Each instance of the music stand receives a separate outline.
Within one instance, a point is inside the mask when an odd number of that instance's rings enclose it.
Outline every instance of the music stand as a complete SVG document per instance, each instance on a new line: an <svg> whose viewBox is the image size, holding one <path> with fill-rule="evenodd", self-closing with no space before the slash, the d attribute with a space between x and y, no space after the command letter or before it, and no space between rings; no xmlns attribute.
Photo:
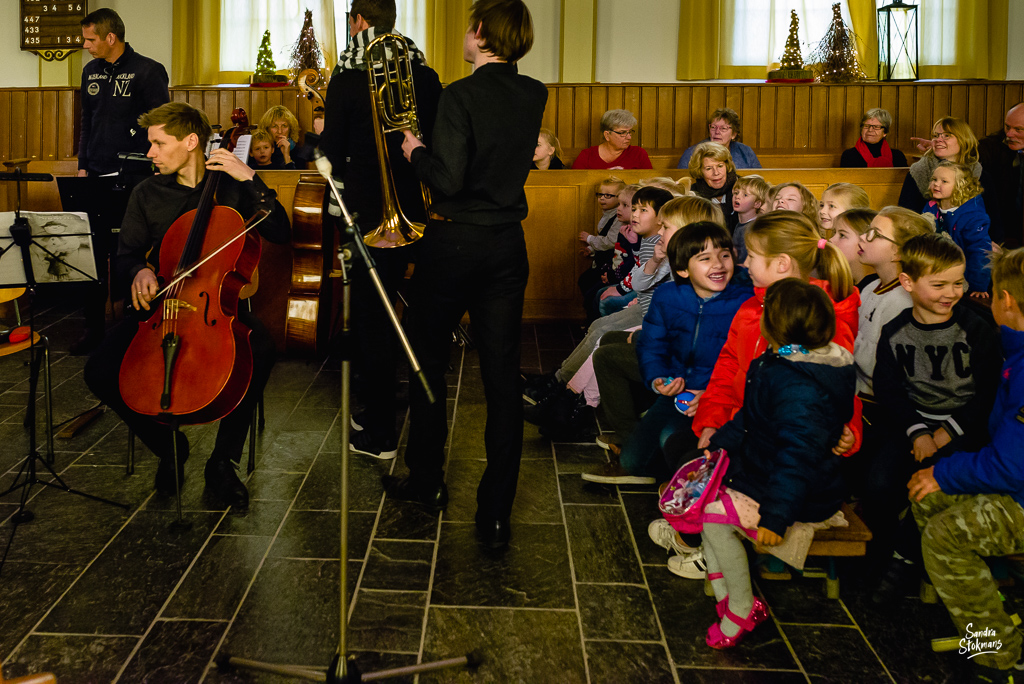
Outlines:
<svg viewBox="0 0 1024 684"><path fill-rule="evenodd" d="M35 399L41 355L35 353L34 296L38 282L63 282L67 280L96 280L91 249L84 256L79 254L80 238L85 237L92 246L87 217L73 214L36 213L22 216L20 180L51 181L51 174L22 174L19 169L12 173L0 174L0 182L11 181L17 183L17 204L13 217L8 213L0 215L0 286L24 286L28 289L30 306L29 329L30 378L26 420L29 428L29 451L11 486L0 494L0 498L20 488L21 497L18 509L12 517L12 532L0 563L1 570L19 525L32 521L35 516L26 507L32 487L39 484L128 510L129 506L71 488L57 474L48 462L37 453ZM42 464L56 482L38 478L37 462ZM74 230L81 231L84 223L84 233L67 233L68 224L74 224L76 219L79 224ZM5 236L6 219L12 221ZM52 460L52 445L48 453Z"/></svg>
<svg viewBox="0 0 1024 684"><path fill-rule="evenodd" d="M352 684L366 680L377 680L424 673L447 668L466 666L474 668L480 664L481 656L475 651L459 657L369 673L362 673L348 654L347 634L348 622L347 552L348 548L349 434L351 414L350 401L350 360L352 344L350 338L350 299L351 281L346 263L355 257L348 248L341 253L341 269L330 276L342 278L341 413L339 422L342 444L340 468L340 613L339 646L326 671L298 666L284 666L235 657L225 654L218 657L216 663L219 669L243 668L313 681L325 681L331 684ZM343 217L341 229L354 246L359 258L363 259L376 291L409 360L411 372L423 386L429 403L436 401L375 268L375 263L362 239L362 234L348 210L331 177L330 164L317 150L315 154L317 169L326 179L328 187L340 205Z"/></svg>

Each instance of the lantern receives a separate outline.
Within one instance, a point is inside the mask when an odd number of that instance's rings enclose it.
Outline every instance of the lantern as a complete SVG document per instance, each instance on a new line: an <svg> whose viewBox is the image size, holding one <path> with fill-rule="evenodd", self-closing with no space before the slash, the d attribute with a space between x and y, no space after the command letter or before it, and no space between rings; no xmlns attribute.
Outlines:
<svg viewBox="0 0 1024 684"><path fill-rule="evenodd" d="M918 79L918 7L898 0L877 10L877 32L879 52L878 81L909 81Z"/></svg>

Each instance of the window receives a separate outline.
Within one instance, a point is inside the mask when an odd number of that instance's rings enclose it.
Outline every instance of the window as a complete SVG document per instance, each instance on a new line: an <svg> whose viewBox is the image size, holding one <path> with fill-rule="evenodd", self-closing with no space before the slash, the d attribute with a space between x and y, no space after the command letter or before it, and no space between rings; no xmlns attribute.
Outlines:
<svg viewBox="0 0 1024 684"><path fill-rule="evenodd" d="M762 79L765 66L779 61L789 34L791 11L796 9L799 19L799 37L802 57L806 60L825 34L832 19L832 0L726 0L723 4L723 26L729 28L722 37L721 54L723 66L744 67L757 67ZM845 0L840 3L844 21L851 26L848 4ZM723 78L744 76L722 74Z"/></svg>
<svg viewBox="0 0 1024 684"><path fill-rule="evenodd" d="M426 50L427 0L396 0L396 31L409 38L422 50ZM335 6L335 26L339 50L344 50L349 38L349 32L346 13L351 5L351 0L334 0Z"/></svg>

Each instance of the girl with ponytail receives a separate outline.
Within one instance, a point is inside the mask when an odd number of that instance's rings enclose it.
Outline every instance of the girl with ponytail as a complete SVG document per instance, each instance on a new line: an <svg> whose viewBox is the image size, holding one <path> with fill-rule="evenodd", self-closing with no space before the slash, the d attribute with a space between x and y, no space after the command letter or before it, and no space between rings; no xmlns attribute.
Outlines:
<svg viewBox="0 0 1024 684"><path fill-rule="evenodd" d="M836 329L833 341L852 352L858 324L859 292L855 286L848 262L840 250L820 236L817 226L806 215L792 211L773 211L756 218L744 236L748 252L747 267L755 288L755 296L741 306L732 322L727 341L716 364L705 393L701 398L693 423L693 430L700 439L700 449L708 444L712 435L742 407L747 370L752 360L763 353L768 345L761 333L761 320L765 290L772 284L786 278L797 278L822 288L831 297L836 316ZM859 449L861 430L859 401L836 452L850 454Z"/></svg>

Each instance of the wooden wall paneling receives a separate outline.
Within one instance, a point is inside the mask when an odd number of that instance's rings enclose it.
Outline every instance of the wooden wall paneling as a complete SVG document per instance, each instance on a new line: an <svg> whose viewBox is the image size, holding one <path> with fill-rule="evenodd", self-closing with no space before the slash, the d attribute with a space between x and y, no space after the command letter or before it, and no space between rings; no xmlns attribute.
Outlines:
<svg viewBox="0 0 1024 684"><path fill-rule="evenodd" d="M202 109L211 119L211 123L220 119L220 93L216 90L206 90L203 94L203 104ZM216 115L216 119L212 118Z"/></svg>
<svg viewBox="0 0 1024 684"><path fill-rule="evenodd" d="M1004 86L1004 97L1002 107L1002 113L1004 118L1007 111L1011 108L1024 100L1024 84L1020 83L1006 83ZM1004 123L1001 119L1000 124Z"/></svg>
<svg viewBox="0 0 1024 684"><path fill-rule="evenodd" d="M549 88L547 103L542 118L541 127L546 128L554 132L558 129L557 121L558 111L558 102L560 89L555 89ZM560 141L564 145L569 146L568 141Z"/></svg>
<svg viewBox="0 0 1024 684"><path fill-rule="evenodd" d="M75 135L79 121L79 114L75 106L77 90L59 90L58 95L58 108L57 159L66 159L76 155L77 140Z"/></svg>
<svg viewBox="0 0 1024 684"><path fill-rule="evenodd" d="M717 109L725 105L726 93L725 87L721 86L710 86L708 92L708 106L703 118L705 126L704 135L701 139L710 135L707 129L707 118L713 110Z"/></svg>
<svg viewBox="0 0 1024 684"><path fill-rule="evenodd" d="M733 108L741 118L741 122L745 130L743 142L749 146L754 147L759 144L759 132L757 122L759 114L759 96L762 90L758 87L748 86L743 88L741 100L739 108ZM707 137L708 133L705 127L703 137ZM706 119L702 123L706 124Z"/></svg>
<svg viewBox="0 0 1024 684"><path fill-rule="evenodd" d="M818 119L818 125L825 127L825 142L824 147L831 149L843 149L843 127L845 115L847 87L838 87L825 89L825 108L822 112L823 116Z"/></svg>
<svg viewBox="0 0 1024 684"><path fill-rule="evenodd" d="M914 97L913 86L902 86L896 86L898 107L898 113L893 115L898 117L900 125L900 139L909 142L909 137L916 136L927 135L928 131L918 131L916 127L916 119L914 105Z"/></svg>
<svg viewBox="0 0 1024 684"><path fill-rule="evenodd" d="M58 92L54 90L47 90L42 92L41 112L42 116L40 158L48 160L57 158L58 135L58 127L51 124L58 121Z"/></svg>
<svg viewBox="0 0 1024 684"><path fill-rule="evenodd" d="M983 85L968 85L968 122L976 134L984 128L985 119L986 95L986 87Z"/></svg>
<svg viewBox="0 0 1024 684"><path fill-rule="evenodd" d="M599 86L590 90L582 112L588 117L586 125L582 129L585 136L585 146L591 146L603 141L600 123L601 118L606 111L617 108L621 108L621 87L614 99L609 87Z"/></svg>
<svg viewBox="0 0 1024 684"><path fill-rule="evenodd" d="M657 99L657 106L655 123L659 148L670 148L674 147L675 116L673 91L672 87L660 87L656 89Z"/></svg>
<svg viewBox="0 0 1024 684"><path fill-rule="evenodd" d="M635 116L640 117L641 101L641 87L637 86L625 86L622 90L622 103L621 108L631 111Z"/></svg>
<svg viewBox="0 0 1024 684"><path fill-rule="evenodd" d="M709 108L708 91L709 89L705 86L693 86L692 91L690 118L690 137L691 145L708 137L707 117L711 109Z"/></svg>
<svg viewBox="0 0 1024 684"><path fill-rule="evenodd" d="M931 127L937 118L932 116L933 112L932 93L930 88L928 89L918 89L913 92L914 101L914 131L913 136L922 137L930 137Z"/></svg>
<svg viewBox="0 0 1024 684"><path fill-rule="evenodd" d="M648 148L658 148L663 146L659 143L658 130L659 126L658 121L658 89L654 87L641 87L640 91L641 105L638 112L634 112L638 119L638 135L634 134L634 142L639 136L639 143L633 142Z"/></svg>
<svg viewBox="0 0 1024 684"><path fill-rule="evenodd" d="M6 160L14 158L11 152L11 143L13 135L12 102L14 93L9 90L0 91L0 160Z"/></svg>
<svg viewBox="0 0 1024 684"><path fill-rule="evenodd" d="M948 114L965 120L968 116L968 87L963 84L954 84L951 89L950 107ZM941 114L934 117L935 121L945 114Z"/></svg>
<svg viewBox="0 0 1024 684"><path fill-rule="evenodd" d="M691 88L674 88L674 110L673 147L684 149L690 146L690 142L689 134L690 128L691 98Z"/></svg>
<svg viewBox="0 0 1024 684"><path fill-rule="evenodd" d="M906 148L903 142L906 138L899 121L898 113L898 93L896 87L888 85L879 87L879 106L889 112L893 119L893 125L888 136L889 144L901 148Z"/></svg>
<svg viewBox="0 0 1024 684"><path fill-rule="evenodd" d="M745 88L740 86L727 86L725 89L725 99L723 105L732 109L738 113L742 111L744 98Z"/></svg>
<svg viewBox="0 0 1024 684"><path fill-rule="evenodd" d="M11 112L11 120L12 124L11 131L10 158L20 158L27 157L27 131L26 127L27 117L26 103L27 91L16 91L12 93Z"/></svg>
<svg viewBox="0 0 1024 684"><path fill-rule="evenodd" d="M777 114L775 114L777 146L792 146L795 136L796 116L794 94L794 88L790 86L781 86L776 89Z"/></svg>
<svg viewBox="0 0 1024 684"><path fill-rule="evenodd" d="M809 88L810 92L809 138L809 147L815 149L825 148L827 144L827 119L828 93L827 89L815 88Z"/></svg>
<svg viewBox="0 0 1024 684"><path fill-rule="evenodd" d="M249 115L250 122L257 120L260 115L266 110L266 88L255 88L250 96L250 107L246 110Z"/></svg>
<svg viewBox="0 0 1024 684"><path fill-rule="evenodd" d="M938 84L932 90L932 112L950 112L950 107L952 90L950 86ZM939 117L934 118L926 125L929 126Z"/></svg>
<svg viewBox="0 0 1024 684"><path fill-rule="evenodd" d="M765 88L759 94L759 111L756 119L757 123L757 149L777 148L776 137L777 119L779 115L776 99L778 88Z"/></svg>
<svg viewBox="0 0 1024 684"><path fill-rule="evenodd" d="M217 115L216 122L211 119L211 123L218 123L224 131L227 127L225 125L225 117L230 126L230 114L235 106L235 91L230 89L223 89L218 92Z"/></svg>
<svg viewBox="0 0 1024 684"><path fill-rule="evenodd" d="M862 110L861 115L869 109L881 107L881 88L877 85L865 85L861 87L862 99ZM858 115L857 124L859 125L860 118Z"/></svg>
<svg viewBox="0 0 1024 684"><path fill-rule="evenodd" d="M983 130L975 131L977 137L981 138L1002 128L1003 123L1005 116L1005 111L1002 106L1004 98L1004 88L1000 83L986 86L986 116L985 127Z"/></svg>
<svg viewBox="0 0 1024 684"><path fill-rule="evenodd" d="M846 103L845 114L841 130L841 143L840 147L844 149L853 146L860 135L859 124L861 118L866 109L864 87L856 85L846 86Z"/></svg>
<svg viewBox="0 0 1024 684"><path fill-rule="evenodd" d="M42 112L42 90L31 90L27 92L25 105L26 125L27 129L25 139L26 156L36 159L40 159L41 139L43 125Z"/></svg>
<svg viewBox="0 0 1024 684"><path fill-rule="evenodd" d="M187 91L187 97L186 102L196 108L202 109L204 105L203 98L203 89L196 89Z"/></svg>
<svg viewBox="0 0 1024 684"><path fill-rule="evenodd" d="M809 148L810 144L810 88L793 87L793 128L794 134L792 146L797 150Z"/></svg>
<svg viewBox="0 0 1024 684"><path fill-rule="evenodd" d="M573 103L573 88L561 88L557 91L557 122L553 129L563 147L576 148L582 147L576 137L579 133L580 128L576 125ZM561 130L566 132L560 135Z"/></svg>

